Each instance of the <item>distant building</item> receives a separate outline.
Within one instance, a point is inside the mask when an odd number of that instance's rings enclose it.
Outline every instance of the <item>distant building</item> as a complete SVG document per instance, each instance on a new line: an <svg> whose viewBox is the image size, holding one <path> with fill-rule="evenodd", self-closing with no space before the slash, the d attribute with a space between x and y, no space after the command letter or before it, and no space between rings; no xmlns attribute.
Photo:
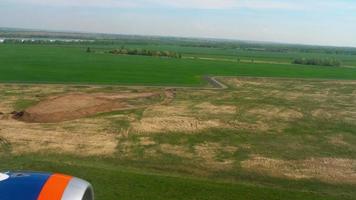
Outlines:
<svg viewBox="0 0 356 200"><path fill-rule="evenodd" d="M5 39L1 39L0 37L0 43L4 43Z"/></svg>

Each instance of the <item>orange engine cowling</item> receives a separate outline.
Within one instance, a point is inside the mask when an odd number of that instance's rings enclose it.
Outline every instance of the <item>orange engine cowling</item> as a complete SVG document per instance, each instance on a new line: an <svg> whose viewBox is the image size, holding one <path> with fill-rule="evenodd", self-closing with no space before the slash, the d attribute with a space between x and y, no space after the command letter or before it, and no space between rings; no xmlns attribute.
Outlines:
<svg viewBox="0 0 356 200"><path fill-rule="evenodd" d="M94 200L94 193L91 184L84 180L74 177L66 175L60 174L43 173L35 172L5 172L0 174L0 199L3 200Z"/></svg>

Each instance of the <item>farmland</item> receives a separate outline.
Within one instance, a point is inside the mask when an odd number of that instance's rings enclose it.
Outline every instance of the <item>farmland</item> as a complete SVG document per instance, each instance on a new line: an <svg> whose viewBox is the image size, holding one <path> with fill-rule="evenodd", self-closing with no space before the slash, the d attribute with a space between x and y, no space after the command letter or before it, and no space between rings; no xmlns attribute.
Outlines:
<svg viewBox="0 0 356 200"><path fill-rule="evenodd" d="M211 44L163 39L159 42L150 40L136 40L87 43L30 44L14 43L0 43L0 171L13 169L60 172L84 178L92 183L98 200L127 199L263 199L352 200L356 195L356 60L353 49L270 45L257 48L250 44L241 44L241 48L231 47L220 44ZM142 49L154 51L170 51L182 54L182 58L169 58L152 56L125 55L104 53L124 46L128 49ZM336 59L342 62L341 67L292 65L294 58L317 58ZM205 77L213 76L227 88L214 88Z"/></svg>
<svg viewBox="0 0 356 200"><path fill-rule="evenodd" d="M214 60L192 59L186 58L192 56L186 48L182 52L185 59L177 59L137 56L111 55L99 53L86 53L86 46L74 45L34 45L12 44L4 44L0 46L0 82L52 83L111 84L134 85L197 86L205 84L201 77L205 75L228 76L280 77L303 78L342 79L356 79L356 68L345 67L303 66L299 66L288 64L285 58L278 58L279 53L274 53L273 56L277 57L274 64L266 61L258 61L259 58L264 59L260 53L256 55L252 52L247 60L238 63L224 60ZM207 49L207 54L202 57L215 57L208 54L220 54L222 50L213 50ZM355 56L349 56L344 60L352 65L355 61L348 61ZM197 57L196 53L202 50L198 47L192 57ZM102 48L99 44L96 48L95 45L91 47L94 50ZM106 47L106 49L111 50L112 46ZM250 59L255 59L252 64ZM179 48L176 52L181 52Z"/></svg>

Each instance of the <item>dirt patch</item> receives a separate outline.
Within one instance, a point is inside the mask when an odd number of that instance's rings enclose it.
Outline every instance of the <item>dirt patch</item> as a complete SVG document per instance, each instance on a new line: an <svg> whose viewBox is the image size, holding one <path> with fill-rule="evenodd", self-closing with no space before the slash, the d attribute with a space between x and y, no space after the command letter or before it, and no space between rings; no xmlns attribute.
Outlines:
<svg viewBox="0 0 356 200"><path fill-rule="evenodd" d="M258 156L253 156L252 158L241 163L242 167L248 170L264 173L270 174L272 176L285 178L298 179L318 179L325 182L338 183L347 183L356 184L356 160L349 159L327 158L312 158L304 160L290 160L292 161L274 159Z"/></svg>
<svg viewBox="0 0 356 200"><path fill-rule="evenodd" d="M195 118L191 117L172 116L168 117L150 117L144 118L139 122L133 123L132 127L134 131L146 133L165 132L182 132L187 133L200 131L205 129L212 128L222 127L223 124L216 120L199 120Z"/></svg>
<svg viewBox="0 0 356 200"><path fill-rule="evenodd" d="M60 96L51 97L46 100L42 101L36 105L29 108L24 111L22 116L19 119L26 122L33 122L46 123L66 121L80 118L90 116L95 114L120 110L130 109L135 108L121 100L125 99L129 99L146 98L154 96L159 94L151 93L134 93L112 94L102 94L104 93L96 94L73 93Z"/></svg>

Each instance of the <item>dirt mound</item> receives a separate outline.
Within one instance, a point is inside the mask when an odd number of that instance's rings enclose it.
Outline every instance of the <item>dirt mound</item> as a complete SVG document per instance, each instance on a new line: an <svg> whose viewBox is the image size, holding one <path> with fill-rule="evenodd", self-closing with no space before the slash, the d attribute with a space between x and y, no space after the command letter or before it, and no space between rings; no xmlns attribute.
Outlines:
<svg viewBox="0 0 356 200"><path fill-rule="evenodd" d="M105 94L101 93L93 94L76 93L74 94L68 94L60 96L51 97L41 102L40 103L25 110L21 116L17 119L27 122L31 122L46 123L66 121L80 118L93 115L95 114L120 110L130 109L135 108L124 101L126 99L148 98L160 94L152 93L133 93L111 94Z"/></svg>

